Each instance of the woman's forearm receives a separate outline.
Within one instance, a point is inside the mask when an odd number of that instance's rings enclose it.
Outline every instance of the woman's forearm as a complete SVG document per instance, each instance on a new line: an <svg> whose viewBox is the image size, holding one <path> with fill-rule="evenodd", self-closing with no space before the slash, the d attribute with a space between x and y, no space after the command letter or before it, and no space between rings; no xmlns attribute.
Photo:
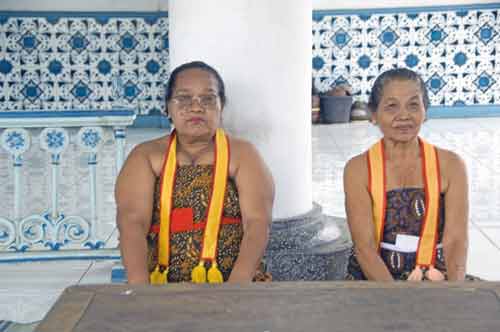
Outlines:
<svg viewBox="0 0 500 332"><path fill-rule="evenodd" d="M375 281L392 281L394 280L386 265L376 251L372 249L368 249L362 250L356 249L356 256L359 263L365 276L368 280Z"/></svg>
<svg viewBox="0 0 500 332"><path fill-rule="evenodd" d="M123 263L126 269L128 282L130 284L142 284L149 283L149 275L147 265L147 243L145 235L144 237L142 226L127 225L129 226L125 229L120 230L120 247Z"/></svg>
<svg viewBox="0 0 500 332"><path fill-rule="evenodd" d="M229 278L228 282L250 282L253 278L264 254L268 240L268 233L267 229L262 229L262 227L254 226L256 227L251 227L245 232L241 242L239 254Z"/></svg>
<svg viewBox="0 0 500 332"><path fill-rule="evenodd" d="M462 281L465 279L466 269L466 259L467 247L465 243L457 243L452 244L444 245L443 249L444 251L445 260L447 272L447 279L450 281Z"/></svg>

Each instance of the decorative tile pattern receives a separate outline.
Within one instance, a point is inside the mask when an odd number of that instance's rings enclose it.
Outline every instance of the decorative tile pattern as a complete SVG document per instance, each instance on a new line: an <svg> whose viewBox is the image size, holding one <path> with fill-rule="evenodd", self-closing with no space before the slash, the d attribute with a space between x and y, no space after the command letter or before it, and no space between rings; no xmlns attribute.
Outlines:
<svg viewBox="0 0 500 332"><path fill-rule="evenodd" d="M399 12L393 9L373 14L366 11L350 12L320 11L313 13L313 56L312 61L314 84L321 93L340 81L348 81L352 87L355 94L366 100L374 80L381 72L394 67L408 67L420 73L428 86L432 105L481 105L500 104L500 9L493 6L470 5L466 8L446 7L438 10L422 9L403 9Z"/></svg>
<svg viewBox="0 0 500 332"><path fill-rule="evenodd" d="M13 155L16 156L20 155L29 150L31 141L31 136L29 132L25 129L19 128L10 128L3 131L0 137L1 142L1 146L8 152Z"/></svg>
<svg viewBox="0 0 500 332"><path fill-rule="evenodd" d="M104 130L100 127L82 127L79 131L77 135L77 142L80 147L85 151L94 153L98 152L99 148L103 145L103 140Z"/></svg>
<svg viewBox="0 0 500 332"><path fill-rule="evenodd" d="M44 128L40 134L40 145L42 149L47 151L52 154L59 154L63 152L67 148L69 144L69 136L67 130L62 128Z"/></svg>
<svg viewBox="0 0 500 332"><path fill-rule="evenodd" d="M24 13L0 12L0 110L30 110L109 109L115 107L129 107L137 110L139 114L157 113L164 108L164 91L168 70L168 21L166 13L114 14L104 13L68 15L64 14Z"/></svg>
<svg viewBox="0 0 500 332"><path fill-rule="evenodd" d="M0 77L0 110L28 110L109 109L115 107L130 107L137 110L139 114L155 114L164 108L164 90L169 71L168 13L132 14L89 13L72 16L65 14L24 13L0 12ZM398 66L409 67L421 73L429 86L431 103L435 105L479 105L500 104L500 36L500 11L491 6L486 9L477 4L477 9L453 7L439 11L425 9L369 14L365 11L339 14L334 11L318 11L314 13L312 62L314 82L319 91L325 91L332 85L347 82L353 86L354 93L366 99L374 80L380 72Z"/></svg>

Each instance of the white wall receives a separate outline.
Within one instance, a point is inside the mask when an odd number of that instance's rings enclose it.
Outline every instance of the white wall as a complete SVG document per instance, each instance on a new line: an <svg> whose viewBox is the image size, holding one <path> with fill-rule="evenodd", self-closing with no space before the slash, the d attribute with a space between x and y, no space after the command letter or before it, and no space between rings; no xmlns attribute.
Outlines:
<svg viewBox="0 0 500 332"><path fill-rule="evenodd" d="M33 11L42 11L46 10L55 11L159 11L164 11L168 10L168 0L63 0L0 0L0 10ZM498 3L498 0L408 0L404 1L398 0L380 0L376 1L370 0L345 0L341 1L333 0L312 0L313 9L350 9L369 8L402 7L437 6L448 5L482 4L491 3Z"/></svg>

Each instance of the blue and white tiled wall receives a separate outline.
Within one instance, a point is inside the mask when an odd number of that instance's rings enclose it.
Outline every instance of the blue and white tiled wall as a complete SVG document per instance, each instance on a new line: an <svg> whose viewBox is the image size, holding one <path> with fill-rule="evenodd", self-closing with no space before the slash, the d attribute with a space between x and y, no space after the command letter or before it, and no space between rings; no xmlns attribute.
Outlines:
<svg viewBox="0 0 500 332"><path fill-rule="evenodd" d="M157 112L163 108L164 87L168 73L168 22L166 13L140 14L62 13L49 14L0 12L0 110L28 110L109 109L113 107L131 107L138 110L139 114L148 114Z"/></svg>
<svg viewBox="0 0 500 332"><path fill-rule="evenodd" d="M348 81L353 88L353 92L366 100L373 82L379 73L388 69L401 66L410 68L420 73L427 84L432 105L439 106L485 105L500 104L500 3L497 4L426 8L394 9L374 11L316 11L313 16L313 57L312 61L314 82L317 89L323 92L339 82Z"/></svg>
<svg viewBox="0 0 500 332"><path fill-rule="evenodd" d="M0 111L13 110L26 110L109 109L115 107L132 107L140 114L157 114L164 106L164 90L169 71L168 18L166 12L148 13L54 13L0 12ZM365 100L375 78L381 71L398 66L404 66L414 69L422 74L428 85L432 104L442 106L500 104L500 4L432 8L388 9L375 11L314 11L313 16L313 41L312 60L314 84L322 92L337 82L347 81L352 85L355 94Z"/></svg>

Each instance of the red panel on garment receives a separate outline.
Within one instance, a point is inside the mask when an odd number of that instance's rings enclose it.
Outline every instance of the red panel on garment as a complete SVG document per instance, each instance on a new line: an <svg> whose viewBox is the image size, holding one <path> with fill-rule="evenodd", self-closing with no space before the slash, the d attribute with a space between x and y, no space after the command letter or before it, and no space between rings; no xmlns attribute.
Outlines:
<svg viewBox="0 0 500 332"><path fill-rule="evenodd" d="M206 225L206 221L202 221L198 223L194 224L193 221L193 212L192 208L178 208L172 210L172 214L171 227L170 232L175 233L184 232L196 230L200 230L204 229ZM232 224L236 224L241 223L241 219L237 218L223 217L221 221L222 225ZM159 233L160 229L160 223L152 225L150 229L150 233Z"/></svg>
<svg viewBox="0 0 500 332"><path fill-rule="evenodd" d="M172 210L171 217L171 221L170 232L175 233L185 231L189 231L193 229L193 212L192 208L177 208Z"/></svg>

